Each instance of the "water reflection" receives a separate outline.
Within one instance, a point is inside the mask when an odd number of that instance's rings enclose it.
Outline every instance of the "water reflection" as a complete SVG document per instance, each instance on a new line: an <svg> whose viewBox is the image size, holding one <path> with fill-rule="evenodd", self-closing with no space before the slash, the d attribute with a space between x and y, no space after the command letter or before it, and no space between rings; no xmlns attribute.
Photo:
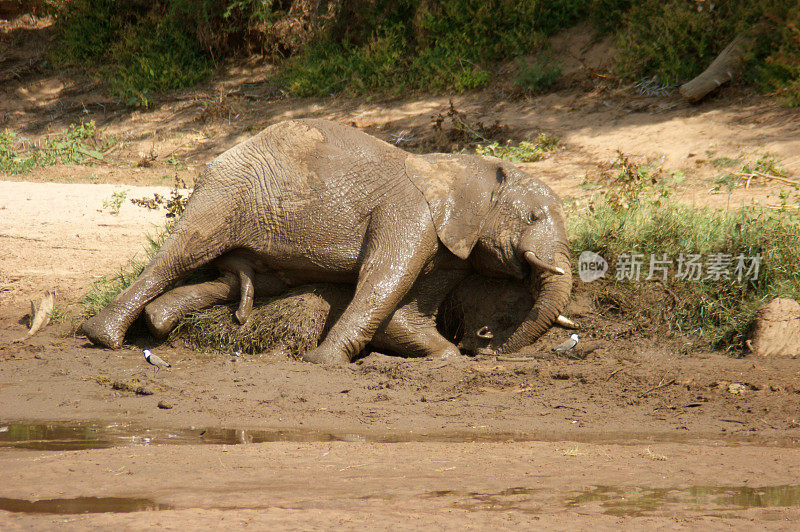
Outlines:
<svg viewBox="0 0 800 532"><path fill-rule="evenodd" d="M568 501L568 507L576 507L590 503L599 502L605 514L620 516L636 516L657 511L667 511L671 509L714 510L774 507L800 507L800 485L784 485L782 486L754 487L739 486L735 487L697 486L686 488L622 488L610 486L597 486L583 492Z"/></svg>

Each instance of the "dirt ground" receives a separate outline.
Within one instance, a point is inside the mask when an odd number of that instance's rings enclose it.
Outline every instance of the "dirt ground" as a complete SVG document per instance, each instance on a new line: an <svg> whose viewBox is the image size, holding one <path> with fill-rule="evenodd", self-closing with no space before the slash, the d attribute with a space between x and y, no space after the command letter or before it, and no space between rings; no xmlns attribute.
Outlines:
<svg viewBox="0 0 800 532"><path fill-rule="evenodd" d="M548 349L566 335L553 330L528 353L536 356L525 362L467 359L449 363L372 355L346 367L324 368L273 356L208 355L167 343L155 349L174 366L154 374L139 352L147 343L118 351L96 349L73 333L79 300L93 281L124 266L165 221L163 210L148 210L128 200L166 194L176 175L188 184L215 155L272 123L290 117L323 117L351 124L391 141L429 136L433 115L447 111L450 98L423 96L397 101L284 99L268 79L269 67L255 63L232 66L202 87L161 96L150 111L124 108L82 72L49 72L40 61L51 36L47 23L26 19L0 27L0 129L10 128L34 144L71 123L92 120L119 144L104 162L92 165L42 167L0 180L0 465L0 522L5 529L259 526L295 529L340 528L474 529L543 526L550 528L795 528L800 515L800 368L798 360L741 358L697 350L677 339L643 338L597 309L585 310L582 323L601 346L583 361L551 357ZM731 193L712 191L722 170L713 161L720 157L752 159L770 152L793 180L800 176L800 114L743 88L732 87L698 105L685 104L676 93L643 97L636 88L607 85L595 75L608 59L608 44L564 40L585 60L568 73L575 83L552 95L509 99L499 88L452 98L454 106L476 120L505 124L516 139L533 138L542 131L560 138L561 148L545 160L523 165L553 187L567 202L582 201L592 191L585 181L621 152L686 177L675 190L686 202L723 208L749 202L777 203L782 184L774 182L737 186ZM120 426L127 439L106 448L77 450L19 449L9 437L17 425L63 423L99 430ZM9 511L31 502L85 497L140 500L126 511L117 499L106 513ZM29 302L54 289L61 320L24 342ZM197 437L178 444L146 436L149 430L182 431ZM225 445L202 443L202 435L228 428L235 437ZM117 214L109 205L122 190L127 195ZM585 288L576 280L575 310ZM86 508L98 508L99 499L85 499Z"/></svg>

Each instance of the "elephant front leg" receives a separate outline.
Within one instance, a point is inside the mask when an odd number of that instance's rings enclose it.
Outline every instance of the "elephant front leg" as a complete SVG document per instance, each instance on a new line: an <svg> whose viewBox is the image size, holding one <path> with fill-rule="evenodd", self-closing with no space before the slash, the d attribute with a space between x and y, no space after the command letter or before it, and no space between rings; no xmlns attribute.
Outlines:
<svg viewBox="0 0 800 532"><path fill-rule="evenodd" d="M395 213L373 216L367 232L366 250L353 299L333 326L322 343L316 348L307 352L302 358L309 362L334 364L348 362L361 351L372 338L379 326L390 316L413 286L424 266L436 253L438 246L437 236L427 214L428 221L421 215L411 227L396 220Z"/></svg>
<svg viewBox="0 0 800 532"><path fill-rule="evenodd" d="M436 327L435 318L419 314L416 309L409 306L405 306L398 309L387 324L379 329L370 344L379 349L385 349L402 355L414 357L427 357L445 359L451 359L458 358L461 353L457 346L442 336Z"/></svg>
<svg viewBox="0 0 800 532"><path fill-rule="evenodd" d="M444 337L436 327L436 319L443 300L450 292L466 275L466 271L446 269L434 269L420 278L387 323L381 326L371 343L376 347L390 350L402 355L417 357L429 357L443 359L453 359L460 358L461 353L458 347Z"/></svg>

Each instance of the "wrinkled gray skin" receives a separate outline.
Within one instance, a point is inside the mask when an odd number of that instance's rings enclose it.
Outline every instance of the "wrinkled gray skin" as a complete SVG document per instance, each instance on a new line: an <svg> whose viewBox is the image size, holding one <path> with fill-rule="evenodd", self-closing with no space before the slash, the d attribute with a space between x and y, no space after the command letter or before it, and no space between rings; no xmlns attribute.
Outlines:
<svg viewBox="0 0 800 532"><path fill-rule="evenodd" d="M312 282L336 282L356 285L353 298L321 344L303 357L312 362L343 363L360 352L383 323L416 354L445 357L459 354L458 348L418 317L431 315L456 284L475 271L484 276L535 281L540 296L516 330L497 350L510 353L537 340L554 322L567 304L572 282L563 213L558 198L547 186L510 164L495 158L448 154L413 155L352 128L321 120L295 120L278 123L222 154L200 176L185 211L170 237L138 278L97 315L82 323L81 330L94 344L120 348L126 330L149 303L147 318L154 333L162 334L171 320L158 320L159 297L176 298L172 292L162 295L173 283L199 267L215 261L220 270L238 278L240 303L236 318L243 323L250 314L256 281L267 291ZM184 285L177 300L202 302L204 295Z"/></svg>

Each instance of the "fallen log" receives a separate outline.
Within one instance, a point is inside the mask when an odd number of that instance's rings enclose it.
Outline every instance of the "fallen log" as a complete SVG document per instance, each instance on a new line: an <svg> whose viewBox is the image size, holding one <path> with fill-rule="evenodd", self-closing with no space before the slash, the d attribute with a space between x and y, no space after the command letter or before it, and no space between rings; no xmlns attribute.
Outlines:
<svg viewBox="0 0 800 532"><path fill-rule="evenodd" d="M763 21L756 24L749 30L738 35L727 45L707 68L699 75L679 88L679 91L683 97L692 102L697 102L714 90L735 78L739 73L744 61L744 55L752 46L756 37L767 29L767 24Z"/></svg>

